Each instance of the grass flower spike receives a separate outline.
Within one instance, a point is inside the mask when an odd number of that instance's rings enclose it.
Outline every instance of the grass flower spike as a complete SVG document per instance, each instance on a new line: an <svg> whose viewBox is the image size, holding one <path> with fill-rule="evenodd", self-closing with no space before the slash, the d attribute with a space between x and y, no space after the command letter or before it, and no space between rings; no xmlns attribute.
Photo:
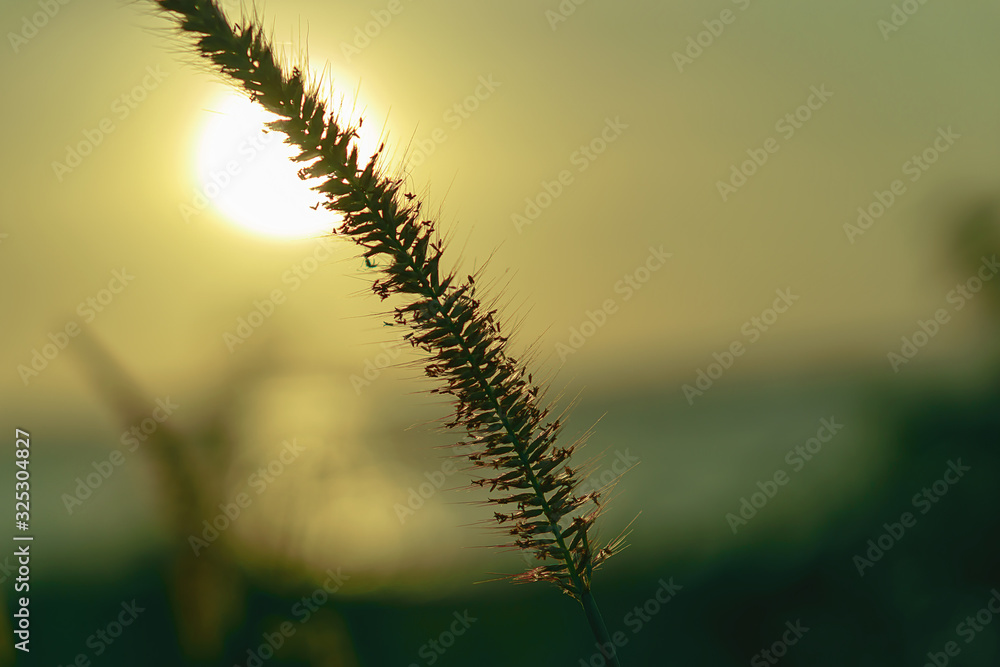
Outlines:
<svg viewBox="0 0 1000 667"><path fill-rule="evenodd" d="M194 37L198 52L266 109L280 117L269 126L287 135L286 142L297 146L302 179L323 178L317 189L326 196L325 208L343 214L345 221L338 231L359 245L366 260L375 260L381 274L371 287L382 300L396 296L401 304L393 308L395 324L409 328L404 338L428 354L424 372L439 383L432 391L454 397L455 410L447 426L463 430L463 445L470 445L474 483L489 489L499 527L512 538L512 545L533 553L539 564L513 578L517 581L550 581L582 603L599 643L608 642L607 632L590 592L592 573L620 547L620 539L600 548L589 535L600 509L597 492L576 495L577 472L567 464L575 446L557 447L560 419L551 420L527 369L507 352L507 341L493 315L480 302L472 275L464 281L440 268L443 248L431 221L420 218L420 202L402 190L403 180L384 176L379 152L360 165L354 127L340 125L302 71L284 67L256 19L230 23L214 0L153 0L176 20L182 31ZM606 656L613 665L619 664L615 656Z"/></svg>

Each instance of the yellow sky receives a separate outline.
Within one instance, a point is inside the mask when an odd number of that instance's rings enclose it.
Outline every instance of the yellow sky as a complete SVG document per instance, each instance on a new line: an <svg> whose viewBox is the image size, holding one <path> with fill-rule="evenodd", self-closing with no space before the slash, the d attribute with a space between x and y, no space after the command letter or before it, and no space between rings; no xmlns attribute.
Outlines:
<svg viewBox="0 0 1000 667"><path fill-rule="evenodd" d="M832 344L844 354L877 363L880 352L945 295L955 276L943 249L954 212L995 187L997 88L988 84L998 48L988 35L997 11L990 3L926 6L883 39L892 8L858 4L781 7L739 2L665 8L589 3L559 22L532 2L485 9L445 3L407 3L367 44L358 34L380 9L345 7L339 18L327 3L295 2L269 8L279 40L291 42L307 31L314 68L325 61L351 95L360 83L370 132L386 125L393 148L413 140L412 183L436 205L444 204L443 225L456 239L450 256L476 267L498 246L490 274L510 283L508 294L526 307L525 336L550 351L608 298L621 300L621 310L571 363L582 369L610 355L685 367L736 339L742 323L768 306L774 289L789 288L803 295L793 312L755 351L756 362L793 363L781 353L791 343L801 365ZM194 64L156 19L133 7L108 2L64 5L29 41L12 38L0 66L8 89L5 177L4 303L19 314L6 322L4 393L24 388L15 369L61 325L122 266L137 274L134 283L90 325L150 373L179 373L229 355L221 336L255 299L281 286L281 274L311 252L310 245L250 236L210 209L186 224L177 209L192 198L197 141L222 85ZM354 260L325 269L268 328L298 337L319 329L352 342L328 353L350 365L368 324L344 318L376 310L377 302L347 296L364 285ZM850 243L843 226L899 177L907 190L876 225ZM629 304L613 288L660 245L673 256ZM915 183L901 170L910 157L929 148L942 127L962 137ZM778 147L742 187L723 196L718 186L771 137ZM5 4L2 24L23 37L34 3ZM89 136L102 139L78 169L52 167ZM532 212L529 200L543 203L563 172L565 189L526 226L511 217ZM812 98L806 122L781 121ZM600 156L578 150L593 141ZM49 387L69 379L54 372ZM809 98L821 86L829 95Z"/></svg>
<svg viewBox="0 0 1000 667"><path fill-rule="evenodd" d="M997 190L1000 90L996 84L998 6L994 2L926 3L903 21L888 2L804 3L727 2L615 3L592 0L555 19L559 2L461 3L405 0L387 20L388 5L287 0L267 6L278 40L298 46L306 34L313 68L328 67L349 98L360 85L366 133L386 128L392 156L409 143L412 189L424 195L452 240L448 257L469 272L493 255L485 280L499 286L522 345L536 344L540 360L555 368L575 329L600 320L583 347L566 356L563 377L613 381L636 374L671 374L679 388L735 342L751 343L740 361L744 370L797 369L816 373L845 364L891 374L885 355L936 310L966 271L948 253L957 214ZM37 18L40 3L16 0L1 7L4 150L0 300L4 310L0 394L11 408L41 414L57 403L81 412L97 404L77 362L61 350L37 376L19 373L45 345L57 344L68 326L84 328L108 344L153 393L195 394L238 361L240 353L271 339L288 358L338 371L345 384L394 336L380 325L381 304L367 290L373 275L344 242L286 241L252 234L210 208L185 222L181 210L198 188L199 141L225 87L190 56L159 20L137 4L98 0L61 5L53 17ZM974 303L944 329L920 362L961 355L975 338L980 315ZM277 290L282 300L245 345L228 346L226 336ZM754 341L743 327L771 307L781 289L800 298ZM861 235L844 230L880 197L900 180L893 204ZM84 142L94 150L67 169L67 148ZM670 256L646 274L639 271L660 248ZM926 151L936 159L925 171L911 160Z"/></svg>

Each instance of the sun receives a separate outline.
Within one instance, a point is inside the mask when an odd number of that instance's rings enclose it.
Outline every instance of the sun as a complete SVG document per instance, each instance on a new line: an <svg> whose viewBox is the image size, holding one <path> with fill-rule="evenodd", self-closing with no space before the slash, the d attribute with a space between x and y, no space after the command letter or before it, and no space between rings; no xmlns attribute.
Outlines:
<svg viewBox="0 0 1000 667"><path fill-rule="evenodd" d="M260 235L290 239L310 238L331 232L342 220L339 214L322 208L323 195L310 189L320 180L302 181L296 173L304 165L291 160L297 149L283 142L284 133L267 130L266 123L278 118L236 91L226 91L206 105L207 117L198 140L195 161L198 190L207 206L211 206L225 218L241 228Z"/></svg>

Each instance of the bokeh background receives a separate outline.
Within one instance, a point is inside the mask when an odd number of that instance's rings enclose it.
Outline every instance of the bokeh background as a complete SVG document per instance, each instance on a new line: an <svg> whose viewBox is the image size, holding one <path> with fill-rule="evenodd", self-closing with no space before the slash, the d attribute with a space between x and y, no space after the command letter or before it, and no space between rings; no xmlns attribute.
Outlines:
<svg viewBox="0 0 1000 667"><path fill-rule="evenodd" d="M610 629L624 632L623 665L784 665L997 664L1000 644L989 602L999 586L997 500L1000 298L994 258L1000 250L999 6L994 2L532 2L480 3L283 0L263 6L264 17L291 57L308 50L311 68L361 126L368 151L383 137L390 156L450 239L449 260L493 291L503 323L558 407L572 407L568 435L594 430L580 460L612 499L599 526L605 540L629 529L629 548L600 571L594 587ZM144 2L7 0L0 9L4 144L0 267L3 316L0 391L10 446L0 462L5 488L14 487L14 428L31 432L31 653L20 664L393 665L600 665L582 613L553 588L496 581L529 565L519 553L484 547L501 542L463 471L454 472L440 419L448 413L368 287L376 275L345 241L320 235L337 223L308 211L308 191L276 185L294 166L263 172L276 186L211 180L230 159L246 174L261 127ZM15 601L12 545L2 555L7 624ZM192 546L208 521L226 526L209 544ZM143 609L116 637L122 604ZM663 606L655 595L670 582L683 587ZM642 270L654 250L671 255L654 271ZM770 311L779 292L796 297L784 312ZM230 522L219 518L240 497L245 505ZM0 644L7 662L15 656L7 629ZM292 631L270 656L283 622ZM830 439L822 420L843 425Z"/></svg>

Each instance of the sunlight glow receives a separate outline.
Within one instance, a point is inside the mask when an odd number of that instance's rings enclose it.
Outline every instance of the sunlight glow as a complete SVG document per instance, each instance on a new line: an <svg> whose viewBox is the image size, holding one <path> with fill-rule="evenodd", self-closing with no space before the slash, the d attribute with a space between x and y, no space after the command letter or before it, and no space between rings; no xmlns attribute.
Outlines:
<svg viewBox="0 0 1000 667"><path fill-rule="evenodd" d="M205 200L227 219L243 228L262 235L292 239L308 238L331 232L342 220L340 216L319 206L324 197L310 188L320 180L302 181L296 173L304 164L290 161L297 149L284 143L283 133L267 130L265 123L278 118L235 91L227 90L207 106L206 121L198 142L196 168L199 190Z"/></svg>

